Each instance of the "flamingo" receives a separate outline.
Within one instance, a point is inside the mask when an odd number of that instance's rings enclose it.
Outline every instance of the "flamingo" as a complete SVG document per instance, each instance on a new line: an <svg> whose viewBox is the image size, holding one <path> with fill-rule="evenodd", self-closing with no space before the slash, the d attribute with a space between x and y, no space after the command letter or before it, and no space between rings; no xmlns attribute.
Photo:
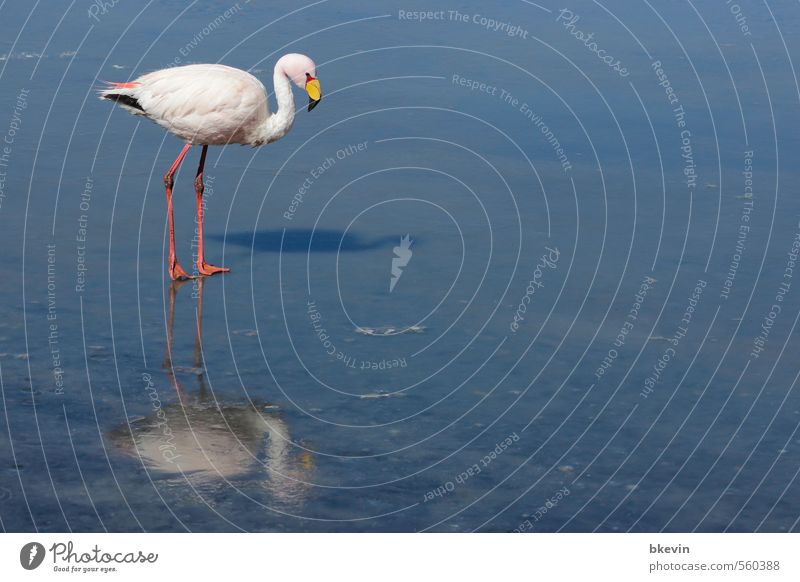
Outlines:
<svg viewBox="0 0 800 582"><path fill-rule="evenodd" d="M219 64L195 64L158 70L128 82L108 82L99 91L100 98L111 100L132 114L146 117L186 142L179 154L164 176L166 191L170 246L168 269L172 280L193 279L179 264L176 256L172 198L173 177L192 145L202 146L195 182L198 232L197 274L205 276L230 270L224 267L216 267L205 262L203 240L203 169L209 145L241 144L257 147L276 141L289 133L294 121L295 107L291 83L304 87L309 97L308 112L321 101L321 87L316 75L316 65L308 56L293 53L282 56L275 65L273 80L278 109L273 113L269 112L266 89L258 79L246 71Z"/></svg>

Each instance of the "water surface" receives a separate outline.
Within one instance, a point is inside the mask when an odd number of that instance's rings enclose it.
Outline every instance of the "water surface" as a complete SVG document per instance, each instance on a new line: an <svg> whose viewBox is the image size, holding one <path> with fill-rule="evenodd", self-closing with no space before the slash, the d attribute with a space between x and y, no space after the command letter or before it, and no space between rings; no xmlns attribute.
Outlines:
<svg viewBox="0 0 800 582"><path fill-rule="evenodd" d="M288 2L119 2L102 10L86 1L3 5L0 104L3 272L0 308L0 524L7 531L790 531L798 528L797 322L798 156L797 7L751 1L646 3L577 1L571 8L547 2L405 4L328 1L301 6ZM316 60L325 98L311 114L301 110L289 136L264 148L211 148L206 168L206 258L233 271L201 282L171 283L166 276L166 221L162 177L182 145L158 127L94 98L100 80L126 81L153 69L193 62L220 62L250 70L270 88L272 66L286 52L304 52ZM175 197L179 258L190 268L195 224L192 182L199 152L192 151L177 178Z"/></svg>

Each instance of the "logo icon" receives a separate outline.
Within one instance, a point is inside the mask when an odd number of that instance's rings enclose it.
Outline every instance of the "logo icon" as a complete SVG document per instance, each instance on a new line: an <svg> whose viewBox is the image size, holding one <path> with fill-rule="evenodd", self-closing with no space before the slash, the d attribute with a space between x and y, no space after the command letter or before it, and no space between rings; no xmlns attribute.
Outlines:
<svg viewBox="0 0 800 582"><path fill-rule="evenodd" d="M411 246L414 241L410 239L410 235L401 236L400 245L393 248L395 257L392 258L391 275L389 290L391 294L402 274L402 269L407 266L412 256Z"/></svg>
<svg viewBox="0 0 800 582"><path fill-rule="evenodd" d="M33 570L40 566L45 557L45 549L43 545L37 542L30 542L23 546L20 552L20 562L23 568L27 570Z"/></svg>

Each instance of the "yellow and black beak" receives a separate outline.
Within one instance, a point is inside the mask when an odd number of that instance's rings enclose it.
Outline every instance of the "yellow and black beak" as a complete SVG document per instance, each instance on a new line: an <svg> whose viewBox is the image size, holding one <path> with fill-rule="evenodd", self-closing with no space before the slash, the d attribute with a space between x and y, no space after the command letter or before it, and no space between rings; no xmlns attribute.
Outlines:
<svg viewBox="0 0 800 582"><path fill-rule="evenodd" d="M319 81L308 73L306 73L306 83L305 88L309 96L308 111L310 112L321 101L322 95Z"/></svg>

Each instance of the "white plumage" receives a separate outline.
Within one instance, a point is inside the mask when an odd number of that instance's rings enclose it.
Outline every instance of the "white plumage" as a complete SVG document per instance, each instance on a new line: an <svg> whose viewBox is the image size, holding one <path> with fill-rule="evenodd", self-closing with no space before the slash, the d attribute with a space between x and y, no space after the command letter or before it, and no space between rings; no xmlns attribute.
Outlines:
<svg viewBox="0 0 800 582"><path fill-rule="evenodd" d="M99 97L113 101L131 113L148 118L187 143L164 177L167 192L170 239L169 273L172 279L191 278L179 265L175 256L174 229L171 198L174 175L191 145L202 145L203 149L195 183L199 232L197 275L208 275L229 270L206 264L203 258L202 225L202 174L208 145L242 144L256 147L276 141L288 133L294 123L295 107L291 83L305 88L309 97L308 112L321 100L321 88L316 76L316 66L309 57L299 54L286 54L276 63L273 78L277 109L273 114L269 110L266 89L258 79L246 71L219 64L195 64L155 71L128 82L111 83L99 90Z"/></svg>
<svg viewBox="0 0 800 582"><path fill-rule="evenodd" d="M194 145L223 145L227 143L253 144L260 138L258 134L269 114L265 87L256 77L242 70L222 65L198 64L156 71L137 78L132 87L112 88L103 91L102 96L121 94L129 96L140 105L141 110L122 101L117 102L131 113L147 117L185 141Z"/></svg>

